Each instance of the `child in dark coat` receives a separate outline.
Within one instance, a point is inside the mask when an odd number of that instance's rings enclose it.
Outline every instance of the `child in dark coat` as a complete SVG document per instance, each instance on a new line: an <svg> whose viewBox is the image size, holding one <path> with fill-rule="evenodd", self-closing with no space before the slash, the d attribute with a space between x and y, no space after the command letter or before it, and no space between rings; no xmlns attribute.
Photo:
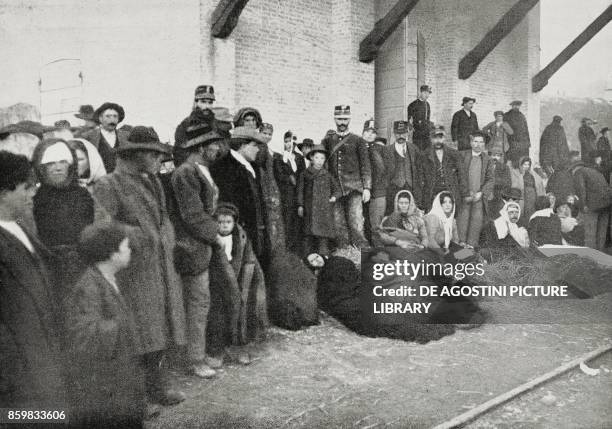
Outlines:
<svg viewBox="0 0 612 429"><path fill-rule="evenodd" d="M133 314L118 288L115 276L118 271L127 267L132 256L126 232L118 224L104 223L87 226L81 234L78 245L79 253L88 267L76 284L72 294L66 302L66 330L73 364L71 371L71 391L77 410L74 420L83 427L123 428L142 428L145 406L144 376L138 362L139 339Z"/></svg>
<svg viewBox="0 0 612 429"><path fill-rule="evenodd" d="M299 178L297 191L298 207L298 215L304 218L305 250L307 255L314 252L324 256L329 255L329 240L336 236L334 224L333 204L338 196L337 187L332 176L324 166L327 156L327 152L322 144L314 146L308 154L311 164Z"/></svg>

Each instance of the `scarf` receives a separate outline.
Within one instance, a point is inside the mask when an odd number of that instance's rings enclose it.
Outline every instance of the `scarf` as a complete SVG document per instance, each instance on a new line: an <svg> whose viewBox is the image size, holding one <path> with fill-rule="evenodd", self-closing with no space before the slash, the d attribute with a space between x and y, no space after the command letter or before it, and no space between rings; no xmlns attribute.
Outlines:
<svg viewBox="0 0 612 429"><path fill-rule="evenodd" d="M454 221L455 210L455 206L453 203L453 208L450 217L446 215L443 210L440 201L440 195L443 193L447 194L447 191L444 191L437 194L433 201L432 208L428 214L437 217L443 226L444 234L445 234L444 247L448 249L452 238L452 234Z"/></svg>
<svg viewBox="0 0 612 429"><path fill-rule="evenodd" d="M85 147L87 152L86 154L88 158L89 162L89 173L88 177L79 178L79 183L83 186L92 185L102 177L107 174L103 161L98 151L94 145L85 139L79 138L74 138L70 140L76 140L81 142Z"/></svg>
<svg viewBox="0 0 612 429"><path fill-rule="evenodd" d="M508 215L508 209L511 207L515 207L519 212L519 218L521 212L520 205L515 202L506 202L500 212L500 217L495 220L494 224L497 233L498 239L502 240L509 234L523 248L529 247L529 238L527 230L523 227L519 227L516 223L511 222Z"/></svg>

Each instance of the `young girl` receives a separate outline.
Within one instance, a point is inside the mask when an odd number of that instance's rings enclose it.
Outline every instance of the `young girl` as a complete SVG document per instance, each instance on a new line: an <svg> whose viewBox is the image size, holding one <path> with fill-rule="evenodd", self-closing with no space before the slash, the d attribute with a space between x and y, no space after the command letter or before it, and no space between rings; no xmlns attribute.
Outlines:
<svg viewBox="0 0 612 429"><path fill-rule="evenodd" d="M298 205L298 215L304 218L305 250L306 254L314 252L324 256L329 255L329 240L336 236L334 225L333 204L336 200L337 187L331 175L324 166L327 156L327 152L322 144L314 146L308 155L311 164L299 178L297 191Z"/></svg>
<svg viewBox="0 0 612 429"><path fill-rule="evenodd" d="M85 427L102 427L107 428L142 427L145 405L144 380L138 361L139 339L132 311L124 299L116 281L116 272L129 266L131 251L126 233L119 225L112 223L102 223L87 226L81 234L78 246L79 252L87 267L66 303L66 331L72 360L71 377L71 391L78 411L75 419Z"/></svg>

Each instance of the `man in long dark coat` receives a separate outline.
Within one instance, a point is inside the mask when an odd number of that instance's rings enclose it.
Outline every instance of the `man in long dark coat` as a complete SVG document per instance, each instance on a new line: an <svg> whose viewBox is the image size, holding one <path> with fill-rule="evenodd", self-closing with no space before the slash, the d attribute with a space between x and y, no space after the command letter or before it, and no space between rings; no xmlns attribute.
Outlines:
<svg viewBox="0 0 612 429"><path fill-rule="evenodd" d="M410 103L407 108L407 119L414 129L413 136L413 143L422 151L427 150L430 146L430 136L431 124L430 120L431 116L431 106L427 100L432 91L430 86L422 84L418 98Z"/></svg>
<svg viewBox="0 0 612 429"><path fill-rule="evenodd" d="M579 143L580 141L581 159L586 163L590 163L591 160L590 155L593 151L597 149L596 144L596 136L595 132L592 127L594 122L589 118L582 118L582 124L578 131Z"/></svg>
<svg viewBox="0 0 612 429"><path fill-rule="evenodd" d="M459 188L460 167L462 166L459 161L457 151L445 145L445 138L446 134L443 127L437 127L432 133L432 147L423 153L422 162L422 166L424 185L422 199L422 209L428 212L431 208L434 197L440 192L445 191L451 192L457 207L461 204Z"/></svg>
<svg viewBox="0 0 612 429"><path fill-rule="evenodd" d="M462 102L463 108L455 113L452 118L451 131L451 135L452 141L456 144L458 151L471 150L470 141L470 134L479 130L477 115L472 110L476 100L471 97L463 97Z"/></svg>
<svg viewBox="0 0 612 429"><path fill-rule="evenodd" d="M508 160L509 158L517 169L520 158L529 156L530 138L527 121L525 115L519 110L522 103L520 100L516 100L511 103L511 109L504 114L504 121L508 123L514 132L513 135L509 136L509 142L510 148L507 154Z"/></svg>
<svg viewBox="0 0 612 429"><path fill-rule="evenodd" d="M540 142L540 164L549 176L563 164L569 160L569 148L564 128L561 124L562 119L561 116L555 115L552 122L543 131Z"/></svg>
<svg viewBox="0 0 612 429"><path fill-rule="evenodd" d="M152 128L137 126L131 132L127 140L117 147L117 167L115 171L99 180L94 187L94 195L114 220L124 225L129 232L130 244L133 249L130 265L118 278L120 286L134 312L143 348L147 393L149 401L165 405L176 404L185 399L184 394L170 388L167 372L162 363L165 352L172 345L185 345L185 314L181 282L174 265L175 232L167 210L166 199L161 182L157 176L163 157L171 151L163 145Z"/></svg>
<svg viewBox="0 0 612 429"><path fill-rule="evenodd" d="M32 198L34 187L30 165L25 156L0 151L0 249L0 402L3 407L60 410L66 408L63 376L63 360L60 353L61 342L58 306L54 294L54 284L49 271L50 256L42 244L16 221L26 208L26 202Z"/></svg>

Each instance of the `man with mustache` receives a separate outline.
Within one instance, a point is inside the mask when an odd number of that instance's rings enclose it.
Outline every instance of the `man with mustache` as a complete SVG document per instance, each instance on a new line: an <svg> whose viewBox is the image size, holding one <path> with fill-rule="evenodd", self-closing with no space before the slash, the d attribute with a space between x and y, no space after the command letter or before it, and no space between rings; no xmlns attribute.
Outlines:
<svg viewBox="0 0 612 429"><path fill-rule="evenodd" d="M364 234L363 204L369 201L372 181L371 168L367 144L357 135L349 132L348 128L351 117L350 105L337 105L334 110L334 118L336 125L336 132L326 134L322 142L329 155L327 165L332 177L337 181L341 195L334 204L334 217L338 232L337 243L338 247L342 247L350 243L358 247L365 247L369 246Z"/></svg>
<svg viewBox="0 0 612 429"><path fill-rule="evenodd" d="M458 204L460 200L459 187L459 178L461 165L458 160L458 152L445 144L445 138L446 134L443 126L438 126L431 132L431 140L432 146L423 153L422 167L424 183L422 205L424 210L430 211L434 197L443 191L448 191L452 193L455 200Z"/></svg>
<svg viewBox="0 0 612 429"><path fill-rule="evenodd" d="M100 125L82 136L92 143L97 149L103 161L107 174L114 171L116 162L114 149L119 145L120 141L125 141L129 133L117 129L117 125L122 122L125 116L124 109L120 105L110 102L105 102L94 112L93 117Z"/></svg>

